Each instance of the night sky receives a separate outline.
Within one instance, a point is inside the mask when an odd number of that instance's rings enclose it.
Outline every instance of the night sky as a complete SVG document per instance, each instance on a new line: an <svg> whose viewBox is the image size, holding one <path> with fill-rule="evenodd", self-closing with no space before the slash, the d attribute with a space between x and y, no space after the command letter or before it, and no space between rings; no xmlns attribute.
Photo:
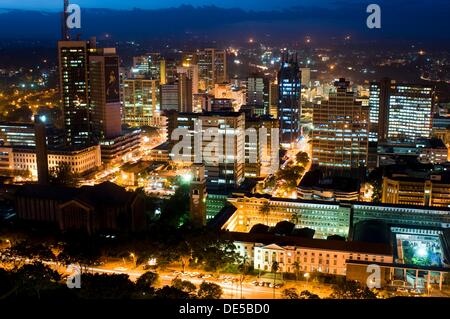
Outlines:
<svg viewBox="0 0 450 319"><path fill-rule="evenodd" d="M350 5L353 3L360 3L366 1L356 0L125 0L72 0L71 3L76 3L82 7L89 8L131 9L134 8L151 9L155 9L179 6L183 4L187 4L195 6L212 5L227 8L240 8L248 10L264 10L281 9L296 6L308 6L313 5L327 7L333 7L341 4ZM0 8L10 8L40 10L59 10L62 4L63 0L0 0Z"/></svg>
<svg viewBox="0 0 450 319"><path fill-rule="evenodd" d="M71 3L79 4L83 11L82 19L83 33L100 35L108 33L118 39L145 38L153 35L159 36L171 34L177 36L192 31L215 32L214 36L219 37L225 32L239 34L244 30L249 35L257 31L261 34L271 33L275 37L284 36L288 38L305 35L341 36L345 34L357 35L369 41L377 38L403 40L428 41L445 40L440 43L448 44L450 24L450 0L444 0L70 0ZM0 0L0 38L22 38L26 37L42 39L59 37L60 12L64 0ZM380 4L382 28L378 30L369 30L366 25L367 16L366 7L372 3ZM152 21L148 28L144 28L138 23L117 23L117 21ZM2 9L24 9L29 11L1 10ZM97 10L86 10L91 9L110 9L123 11ZM195 7L178 8L184 4ZM148 9L144 10L131 11L133 8ZM223 9L206 7L213 5ZM229 10L234 7L241 10Z"/></svg>

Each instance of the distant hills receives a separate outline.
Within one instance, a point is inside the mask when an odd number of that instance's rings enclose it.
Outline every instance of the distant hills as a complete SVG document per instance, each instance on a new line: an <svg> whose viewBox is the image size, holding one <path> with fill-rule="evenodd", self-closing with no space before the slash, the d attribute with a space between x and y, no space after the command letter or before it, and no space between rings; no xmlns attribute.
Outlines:
<svg viewBox="0 0 450 319"><path fill-rule="evenodd" d="M366 4L356 4L334 8L298 7L276 11L247 11L240 9L226 9L213 6L195 7L185 5L175 8L148 10L136 10L82 9L82 26L81 33L84 38L95 35L100 38L107 37L116 40L133 40L165 38L210 37L225 39L245 38L251 36L260 37L269 37L277 41L301 39L304 35L340 37L349 34L364 40L381 39L409 39L413 40L450 39L449 6L439 7L424 4L428 9L418 13L421 7L417 7L417 1L413 1L411 5L398 8L386 2L382 12L382 30L369 30L366 26ZM60 35L60 14L56 12L33 11L0 9L0 39L31 39L56 40Z"/></svg>

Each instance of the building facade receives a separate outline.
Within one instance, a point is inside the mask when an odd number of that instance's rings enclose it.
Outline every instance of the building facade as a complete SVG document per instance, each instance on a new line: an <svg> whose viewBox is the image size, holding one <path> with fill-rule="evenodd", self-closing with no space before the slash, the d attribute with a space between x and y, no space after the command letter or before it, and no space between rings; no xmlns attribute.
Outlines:
<svg viewBox="0 0 450 319"><path fill-rule="evenodd" d="M150 126L154 118L159 116L160 110L160 89L158 80L152 80L141 78L136 78L134 79L127 79L123 81L123 122L131 126Z"/></svg>
<svg viewBox="0 0 450 319"><path fill-rule="evenodd" d="M47 155L48 157L48 168L51 169L57 168L59 165L64 164L68 165L73 173L81 175L97 170L102 165L100 146L96 145L97 146L92 146L80 148L56 149L48 149ZM20 148L0 147L0 153L3 161L2 165L4 169L13 172L17 171L30 172L33 177L37 177L37 169L36 152L35 148L27 147Z"/></svg>
<svg viewBox="0 0 450 319"><path fill-rule="evenodd" d="M279 120L280 136L280 143L285 146L289 147L291 144L296 142L300 135L301 94L300 72L298 62L291 59L289 60L282 61L280 69L278 73L278 102L277 115Z"/></svg>
<svg viewBox="0 0 450 319"><path fill-rule="evenodd" d="M312 144L313 156L312 160L313 166L321 168L328 174L332 174L336 173L342 175L362 174L367 164L368 150L369 109L356 102L354 93L349 90L349 82L341 79L335 83L336 93L330 93L328 101L324 101L314 106L313 115L313 123Z"/></svg>

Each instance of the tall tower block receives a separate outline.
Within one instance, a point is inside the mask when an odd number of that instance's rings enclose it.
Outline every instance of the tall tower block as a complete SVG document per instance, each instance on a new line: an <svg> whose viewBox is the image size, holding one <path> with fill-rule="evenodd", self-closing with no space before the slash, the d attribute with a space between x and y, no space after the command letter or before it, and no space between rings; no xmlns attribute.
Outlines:
<svg viewBox="0 0 450 319"><path fill-rule="evenodd" d="M193 224L199 226L204 226L206 223L206 198L207 194L206 191L206 187L205 168L203 164L192 164L192 181L190 185L190 213L191 219Z"/></svg>

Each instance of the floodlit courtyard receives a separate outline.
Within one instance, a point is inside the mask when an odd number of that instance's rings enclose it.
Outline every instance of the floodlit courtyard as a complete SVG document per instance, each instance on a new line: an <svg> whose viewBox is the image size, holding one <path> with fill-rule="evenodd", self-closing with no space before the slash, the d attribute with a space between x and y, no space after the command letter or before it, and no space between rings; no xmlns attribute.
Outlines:
<svg viewBox="0 0 450 319"><path fill-rule="evenodd" d="M440 240L438 236L402 234L397 234L396 236L397 250L399 262L410 265L442 267L442 249Z"/></svg>

